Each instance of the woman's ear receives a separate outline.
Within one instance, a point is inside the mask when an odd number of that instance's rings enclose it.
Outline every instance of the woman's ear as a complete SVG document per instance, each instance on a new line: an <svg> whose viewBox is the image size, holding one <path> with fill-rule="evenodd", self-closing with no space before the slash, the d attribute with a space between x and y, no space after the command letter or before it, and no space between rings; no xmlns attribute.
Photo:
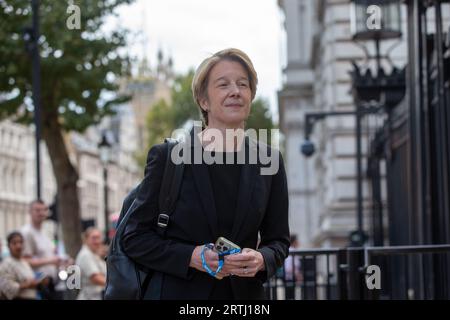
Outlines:
<svg viewBox="0 0 450 320"><path fill-rule="evenodd" d="M200 102L201 107L203 111L207 112L209 111L209 107L206 99L202 99Z"/></svg>

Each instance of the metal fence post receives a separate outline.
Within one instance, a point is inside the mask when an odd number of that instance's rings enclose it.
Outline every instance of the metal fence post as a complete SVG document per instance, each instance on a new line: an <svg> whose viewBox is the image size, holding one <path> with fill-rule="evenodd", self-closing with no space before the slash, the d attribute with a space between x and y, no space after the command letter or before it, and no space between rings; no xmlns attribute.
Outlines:
<svg viewBox="0 0 450 320"><path fill-rule="evenodd" d="M363 299L362 288L364 283L362 275L360 269L363 265L363 249L359 247L351 247L347 249L347 257L348 271L347 278L348 284L347 282L348 292L348 299L353 300L359 300Z"/></svg>
<svg viewBox="0 0 450 320"><path fill-rule="evenodd" d="M348 299L347 276L348 269L347 260L347 253L346 249L339 249L339 251L337 254L337 274L338 298L341 300L346 300Z"/></svg>

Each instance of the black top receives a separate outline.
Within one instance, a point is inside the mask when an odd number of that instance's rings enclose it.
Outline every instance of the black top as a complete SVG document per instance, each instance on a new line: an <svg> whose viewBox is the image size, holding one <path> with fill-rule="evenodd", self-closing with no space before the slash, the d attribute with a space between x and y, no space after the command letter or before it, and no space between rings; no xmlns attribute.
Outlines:
<svg viewBox="0 0 450 320"><path fill-rule="evenodd" d="M214 196L216 210L218 218L219 235L231 240L232 229L235 216L241 169L242 164L236 164L236 152L232 152L229 154L233 154L234 158L233 164L226 164L226 153L220 152L212 152L212 156L224 158L223 164L216 163L208 165L209 174Z"/></svg>
<svg viewBox="0 0 450 320"><path fill-rule="evenodd" d="M215 163L208 165L209 174L214 196L215 204L218 220L218 225L219 235L232 241L231 237L233 225L235 217L241 170L242 164L237 164L237 152L226 153L213 151L210 156L223 159L222 164ZM217 281L209 299L217 300L222 299L233 299L233 295L229 278L229 276L219 281ZM232 156L233 163L229 164ZM231 157L228 161L226 157Z"/></svg>

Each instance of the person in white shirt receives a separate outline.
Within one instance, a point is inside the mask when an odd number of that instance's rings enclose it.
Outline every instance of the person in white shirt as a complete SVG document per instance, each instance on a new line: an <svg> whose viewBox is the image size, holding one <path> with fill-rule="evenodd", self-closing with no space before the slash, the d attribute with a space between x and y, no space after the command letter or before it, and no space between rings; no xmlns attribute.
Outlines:
<svg viewBox="0 0 450 320"><path fill-rule="evenodd" d="M79 266L81 273L81 290L77 298L79 300L101 300L103 297L103 293L106 283L106 264L104 260L101 256L103 250L102 233L97 228L91 227L84 232L84 244L77 256L75 264Z"/></svg>
<svg viewBox="0 0 450 320"><path fill-rule="evenodd" d="M35 271L42 273L50 278L49 284L47 287L43 287L41 293L44 299L49 299L49 300L61 298L54 288L55 285L58 280L58 268L64 261L56 255L56 249L54 244L44 233L42 229L43 222L48 218L48 206L41 200L35 200L30 205L31 223L22 227L21 232L24 238L24 257Z"/></svg>

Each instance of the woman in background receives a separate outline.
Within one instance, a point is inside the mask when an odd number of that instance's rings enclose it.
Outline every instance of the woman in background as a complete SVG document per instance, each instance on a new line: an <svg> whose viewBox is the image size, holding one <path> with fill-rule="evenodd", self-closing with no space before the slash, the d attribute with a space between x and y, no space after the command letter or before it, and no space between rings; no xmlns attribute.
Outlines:
<svg viewBox="0 0 450 320"><path fill-rule="evenodd" d="M80 268L81 274L81 290L78 296L77 300L101 300L103 297L103 291L106 284L106 264L104 260L101 256L103 250L102 235L100 231L97 228L91 227L84 232L84 244L77 256L76 263Z"/></svg>
<svg viewBox="0 0 450 320"><path fill-rule="evenodd" d="M7 242L10 255L0 264L0 277L3 283L2 290L3 295L8 299L27 300L33 300L37 298L37 287L45 280L41 276L36 276L28 262L22 257L23 251L24 239L21 233L14 231L7 236Z"/></svg>

